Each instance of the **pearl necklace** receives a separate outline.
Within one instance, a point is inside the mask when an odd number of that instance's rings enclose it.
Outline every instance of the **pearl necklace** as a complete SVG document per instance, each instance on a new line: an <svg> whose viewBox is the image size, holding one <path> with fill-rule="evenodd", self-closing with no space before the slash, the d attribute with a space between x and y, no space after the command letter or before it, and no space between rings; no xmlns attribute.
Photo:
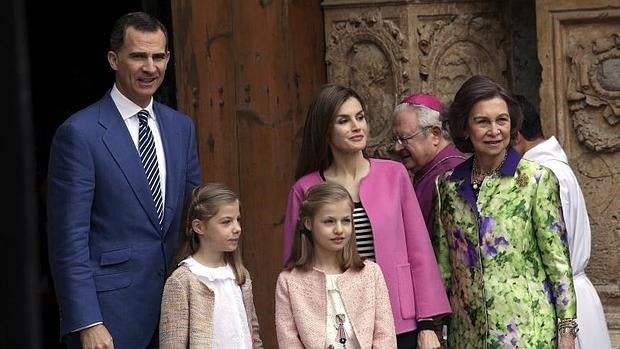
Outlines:
<svg viewBox="0 0 620 349"><path fill-rule="evenodd" d="M495 176L500 168L502 167L507 157L508 151L506 151L504 156L500 164L496 167L489 170L482 170L479 166L477 159L474 155L471 176L471 180L472 186L474 190L478 190L484 180L488 176Z"/></svg>

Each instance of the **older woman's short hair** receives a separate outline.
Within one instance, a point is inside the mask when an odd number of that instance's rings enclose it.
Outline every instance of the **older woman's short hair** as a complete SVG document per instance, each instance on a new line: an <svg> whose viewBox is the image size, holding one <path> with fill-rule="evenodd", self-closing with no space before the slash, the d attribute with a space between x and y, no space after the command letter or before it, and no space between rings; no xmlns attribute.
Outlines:
<svg viewBox="0 0 620 349"><path fill-rule="evenodd" d="M446 123L451 137L456 147L463 152L470 153L474 151L473 146L467 134L467 127L470 113L476 103L498 97L504 100L507 105L509 116L511 121L510 140L512 145L521 126L523 116L518 102L512 93L507 89L487 76L479 75L475 75L465 81L456 94L446 114Z"/></svg>

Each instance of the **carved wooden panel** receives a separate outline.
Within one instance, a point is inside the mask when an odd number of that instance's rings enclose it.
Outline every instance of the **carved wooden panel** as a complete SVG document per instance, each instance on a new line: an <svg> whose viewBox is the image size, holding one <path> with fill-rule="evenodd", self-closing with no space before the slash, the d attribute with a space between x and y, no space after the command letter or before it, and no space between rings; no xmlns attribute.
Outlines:
<svg viewBox="0 0 620 349"><path fill-rule="evenodd" d="M566 149L572 166L577 174L587 201L592 228L592 256L587 273L599 292L605 308L614 348L620 348L620 201L617 194L620 183L620 4L616 1L563 1L537 0L538 53L540 62L543 67L543 81L540 92L541 98L541 115L545 116L543 126L547 134L555 134Z"/></svg>
<svg viewBox="0 0 620 349"><path fill-rule="evenodd" d="M496 1L457 1L447 2L371 1L331 0L322 2L325 12L326 59L329 81L345 84L355 89L365 100L369 110L370 134L368 155L380 157L389 157L391 118L392 110L402 97L414 91L432 92L444 102L449 102L462 83L474 74L485 74L505 83L508 73L508 37Z"/></svg>

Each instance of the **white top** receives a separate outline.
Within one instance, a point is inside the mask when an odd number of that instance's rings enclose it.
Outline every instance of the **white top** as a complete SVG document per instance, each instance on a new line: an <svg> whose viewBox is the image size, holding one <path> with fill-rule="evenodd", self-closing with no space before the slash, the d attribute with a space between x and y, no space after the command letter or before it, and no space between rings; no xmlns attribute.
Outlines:
<svg viewBox="0 0 620 349"><path fill-rule="evenodd" d="M110 94L112 99L124 121L139 155L138 141L139 137L139 121L137 114L140 110L144 109L149 112L148 125L153 135L158 163L162 199L162 203L165 204L166 184L166 162L161 135L159 129L158 123L153 108L153 101L152 97L147 107L143 108L137 105L122 94L114 84Z"/></svg>
<svg viewBox="0 0 620 349"><path fill-rule="evenodd" d="M611 349L611 344L602 305L597 293L584 271L589 262L591 250L591 235L590 224L587 212L585 200L576 177L569 165L566 155L555 137L551 137L527 151L522 158L536 162L550 169L559 180L561 203L568 236L568 242L574 278L574 284L577 301L577 319L579 330L575 348L586 348Z"/></svg>
<svg viewBox="0 0 620 349"><path fill-rule="evenodd" d="M357 339L353 328L348 316L339 291L337 287L337 283L338 277L342 274L325 274L326 280L327 304L326 335L326 348L330 348L330 344L335 349L343 348L352 349L359 349L360 345ZM344 345L338 341L339 340L337 315L344 320L343 324L346 334L346 341Z"/></svg>
<svg viewBox="0 0 620 349"><path fill-rule="evenodd" d="M235 276L232 268L228 265L223 267L213 268L202 265L190 256L181 262L180 265L184 264L210 289L215 293L215 299L213 313L213 349L252 349L252 342L244 304L242 297L241 289L236 282Z"/></svg>

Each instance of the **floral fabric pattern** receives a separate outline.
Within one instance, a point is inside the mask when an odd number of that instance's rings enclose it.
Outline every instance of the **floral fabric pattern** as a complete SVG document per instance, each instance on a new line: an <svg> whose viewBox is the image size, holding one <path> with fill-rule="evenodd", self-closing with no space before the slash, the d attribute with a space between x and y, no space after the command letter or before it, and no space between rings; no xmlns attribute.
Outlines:
<svg viewBox="0 0 620 349"><path fill-rule="evenodd" d="M576 306L569 255L559 196L558 182L552 172L546 168L529 161L515 159L512 169L504 169L500 174L484 179L476 200L470 187L469 171L471 167L472 158L438 178L435 205L435 249L448 293L453 312L450 318L448 335L450 348L556 348L557 318L575 318Z"/></svg>

